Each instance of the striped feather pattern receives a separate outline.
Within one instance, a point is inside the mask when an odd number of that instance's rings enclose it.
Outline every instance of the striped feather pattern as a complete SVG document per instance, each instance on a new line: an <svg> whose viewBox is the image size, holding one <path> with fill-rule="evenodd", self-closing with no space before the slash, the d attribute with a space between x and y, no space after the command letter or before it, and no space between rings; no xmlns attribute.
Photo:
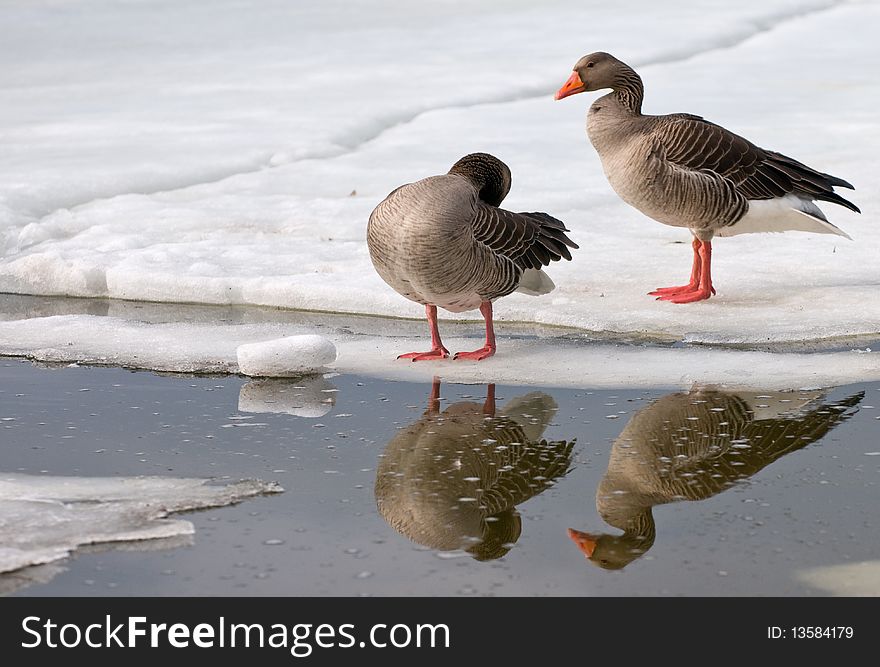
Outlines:
<svg viewBox="0 0 880 667"><path fill-rule="evenodd" d="M833 191L834 186L853 188L851 184L838 178L817 171L793 159L779 153L762 149L742 137L700 117L686 114L654 117L652 135L665 147L666 159L678 166L694 171L708 170L721 175L734 183L738 192L750 200L772 199L791 193L809 199L837 203L859 213L856 206Z"/></svg>
<svg viewBox="0 0 880 667"><path fill-rule="evenodd" d="M375 493L378 509L387 522L399 532L418 543L434 548L447 550L464 548L480 561L501 557L519 537L521 522L515 507L541 493L570 471L575 441L548 441L540 437L557 411L557 405L550 395L533 392L524 396L511 399L497 416L487 416L481 403L455 402L442 413L430 412L397 434L386 446L376 474Z"/></svg>
<svg viewBox="0 0 880 667"><path fill-rule="evenodd" d="M497 207L510 188L509 168L489 154L475 153L460 159L446 175L434 176L398 188L382 201L371 214L367 230L367 240L371 258L378 273L397 292L416 302L435 305L454 312L479 308L481 301L491 301L516 290L525 269L538 269L560 259L571 259L569 248L578 248L566 234L567 230L562 222L543 212L515 213Z"/></svg>
<svg viewBox="0 0 880 667"><path fill-rule="evenodd" d="M621 496L610 491L610 487L638 489L640 494L650 496L657 504L678 500L700 500L716 494L740 480L751 476L784 455L802 448L820 439L832 428L848 417L864 396L861 392L834 404L821 404L805 413L755 420L751 407L736 394L708 390L666 396L640 411L630 422L616 441L603 486L603 498Z"/></svg>
<svg viewBox="0 0 880 667"><path fill-rule="evenodd" d="M607 53L595 53L581 59L574 68L587 90L611 88L612 92L596 100L590 108L587 124L588 134L601 159L609 182L622 199L647 215L665 224L690 228L700 240L710 240L716 231L734 225L748 214L750 201L776 200L793 195L805 202L822 201L838 204L858 213L858 207L834 191L835 187L854 188L848 181L816 170L783 154L761 148L729 130L693 114L642 115L643 85L637 72ZM794 215L791 224L747 224L747 231L782 231L790 229L828 233L828 226L817 225L804 227ZM804 213L806 206L795 206Z"/></svg>
<svg viewBox="0 0 880 667"><path fill-rule="evenodd" d="M483 244L496 253L512 260L521 269L539 269L563 258L571 261L572 257L567 246L578 248L566 235L567 230L562 222L544 213L515 213L480 203L478 203L472 225L474 239Z"/></svg>
<svg viewBox="0 0 880 667"><path fill-rule="evenodd" d="M835 403L822 403L797 412L755 419L755 409L741 395L713 390L696 390L665 396L636 413L615 441L606 471L596 495L597 510L608 524L624 531L624 536L602 535L591 560L611 569L622 567L649 548L650 544L638 548L638 535L653 537L655 531L652 508L656 505L685 500L695 501L709 498L752 476L783 456L803 448L821 439L832 429L855 413L865 393L859 392ZM762 395L762 400L784 404L791 394Z"/></svg>

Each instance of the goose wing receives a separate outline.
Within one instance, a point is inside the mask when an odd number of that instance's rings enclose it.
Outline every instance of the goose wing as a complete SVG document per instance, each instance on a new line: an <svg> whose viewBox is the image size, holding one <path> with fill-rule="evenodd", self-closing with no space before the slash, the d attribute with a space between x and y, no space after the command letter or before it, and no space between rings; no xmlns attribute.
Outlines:
<svg viewBox="0 0 880 667"><path fill-rule="evenodd" d="M738 192L750 200L771 199L793 194L812 200L821 200L838 204L859 213L859 208L833 191L834 186L855 189L847 181L815 170L780 153L763 149L734 133L701 117L688 114L675 114L663 117L655 128L655 137L663 147L666 161L686 170L713 172L732 182Z"/></svg>
<svg viewBox="0 0 880 667"><path fill-rule="evenodd" d="M566 234L568 230L562 222L545 213L538 212L516 213L478 202L475 206L475 214L472 221L473 238L494 252L511 260L522 269L538 269L562 258L571 260L570 248L579 248Z"/></svg>
<svg viewBox="0 0 880 667"><path fill-rule="evenodd" d="M822 438L833 428L853 415L864 396L863 390L835 403L823 404L805 414L784 418L756 420L743 429L741 437L750 444L750 448L743 456L744 467L748 469L754 468L758 470L786 454L805 447ZM758 460L755 465L751 463L753 458Z"/></svg>
<svg viewBox="0 0 880 667"><path fill-rule="evenodd" d="M495 470L487 470L485 475L481 475L484 487L481 503L486 509L486 515L491 516L513 508L544 491L571 470L573 450L576 441L552 441L542 440L534 443L522 442L511 442L503 452L496 453L492 458Z"/></svg>

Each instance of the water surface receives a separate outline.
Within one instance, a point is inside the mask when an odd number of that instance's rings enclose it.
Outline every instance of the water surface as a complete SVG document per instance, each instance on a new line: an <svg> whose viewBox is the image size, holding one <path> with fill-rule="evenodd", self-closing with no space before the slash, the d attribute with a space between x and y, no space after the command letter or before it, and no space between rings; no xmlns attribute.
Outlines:
<svg viewBox="0 0 880 667"><path fill-rule="evenodd" d="M0 590L16 595L511 595L644 596L879 594L874 564L878 543L876 507L880 460L880 383L798 392L728 392L712 388L596 391L506 386L395 382L341 375L295 380L251 380L235 376L191 377L88 367L45 368L13 360L0 362L0 424L3 434L3 472L104 477L143 475L274 480L284 486L284 493L246 500L239 505L186 514L197 530L191 539L92 546L61 562L0 576ZM816 570L841 573L829 578L804 575Z"/></svg>

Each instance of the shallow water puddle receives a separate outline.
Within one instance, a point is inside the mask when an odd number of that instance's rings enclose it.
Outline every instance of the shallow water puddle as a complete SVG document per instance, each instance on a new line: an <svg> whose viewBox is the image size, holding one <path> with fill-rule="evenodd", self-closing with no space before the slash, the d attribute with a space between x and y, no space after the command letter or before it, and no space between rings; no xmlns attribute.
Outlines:
<svg viewBox="0 0 880 667"><path fill-rule="evenodd" d="M0 593L21 595L235 595L770 595L879 594L872 569L855 565L876 558L877 534L875 511L880 462L876 455L880 423L880 383L791 392L734 392L699 386L688 391L536 389L510 386L396 382L342 375L286 380L247 380L236 376L192 377L87 367L43 368L9 359L0 364L0 431L4 440L2 472L22 485L51 484L55 476L73 477L101 503L101 484L142 477L189 481L209 478L228 483L251 478L279 484L285 492L245 499L240 504L170 517L192 523L195 532L185 540L157 540L93 545L64 560L0 575ZM54 528L37 514L15 530L48 540ZM0 525L13 514L12 495L0 497ZM0 535L0 552L13 541ZM812 576L828 569L835 577Z"/></svg>

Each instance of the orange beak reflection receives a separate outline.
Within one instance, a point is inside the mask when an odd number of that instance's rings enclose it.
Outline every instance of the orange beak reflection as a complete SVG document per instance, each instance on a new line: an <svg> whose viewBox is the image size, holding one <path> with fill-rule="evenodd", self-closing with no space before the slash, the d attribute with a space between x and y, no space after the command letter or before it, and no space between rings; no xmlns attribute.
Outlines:
<svg viewBox="0 0 880 667"><path fill-rule="evenodd" d="M568 531L568 535L577 545L587 558L591 558L596 547L597 537L589 533L584 532L569 528Z"/></svg>
<svg viewBox="0 0 880 667"><path fill-rule="evenodd" d="M572 74L562 87L555 93L555 100L559 100L572 95L586 91L585 85L581 80L577 72L573 72Z"/></svg>

